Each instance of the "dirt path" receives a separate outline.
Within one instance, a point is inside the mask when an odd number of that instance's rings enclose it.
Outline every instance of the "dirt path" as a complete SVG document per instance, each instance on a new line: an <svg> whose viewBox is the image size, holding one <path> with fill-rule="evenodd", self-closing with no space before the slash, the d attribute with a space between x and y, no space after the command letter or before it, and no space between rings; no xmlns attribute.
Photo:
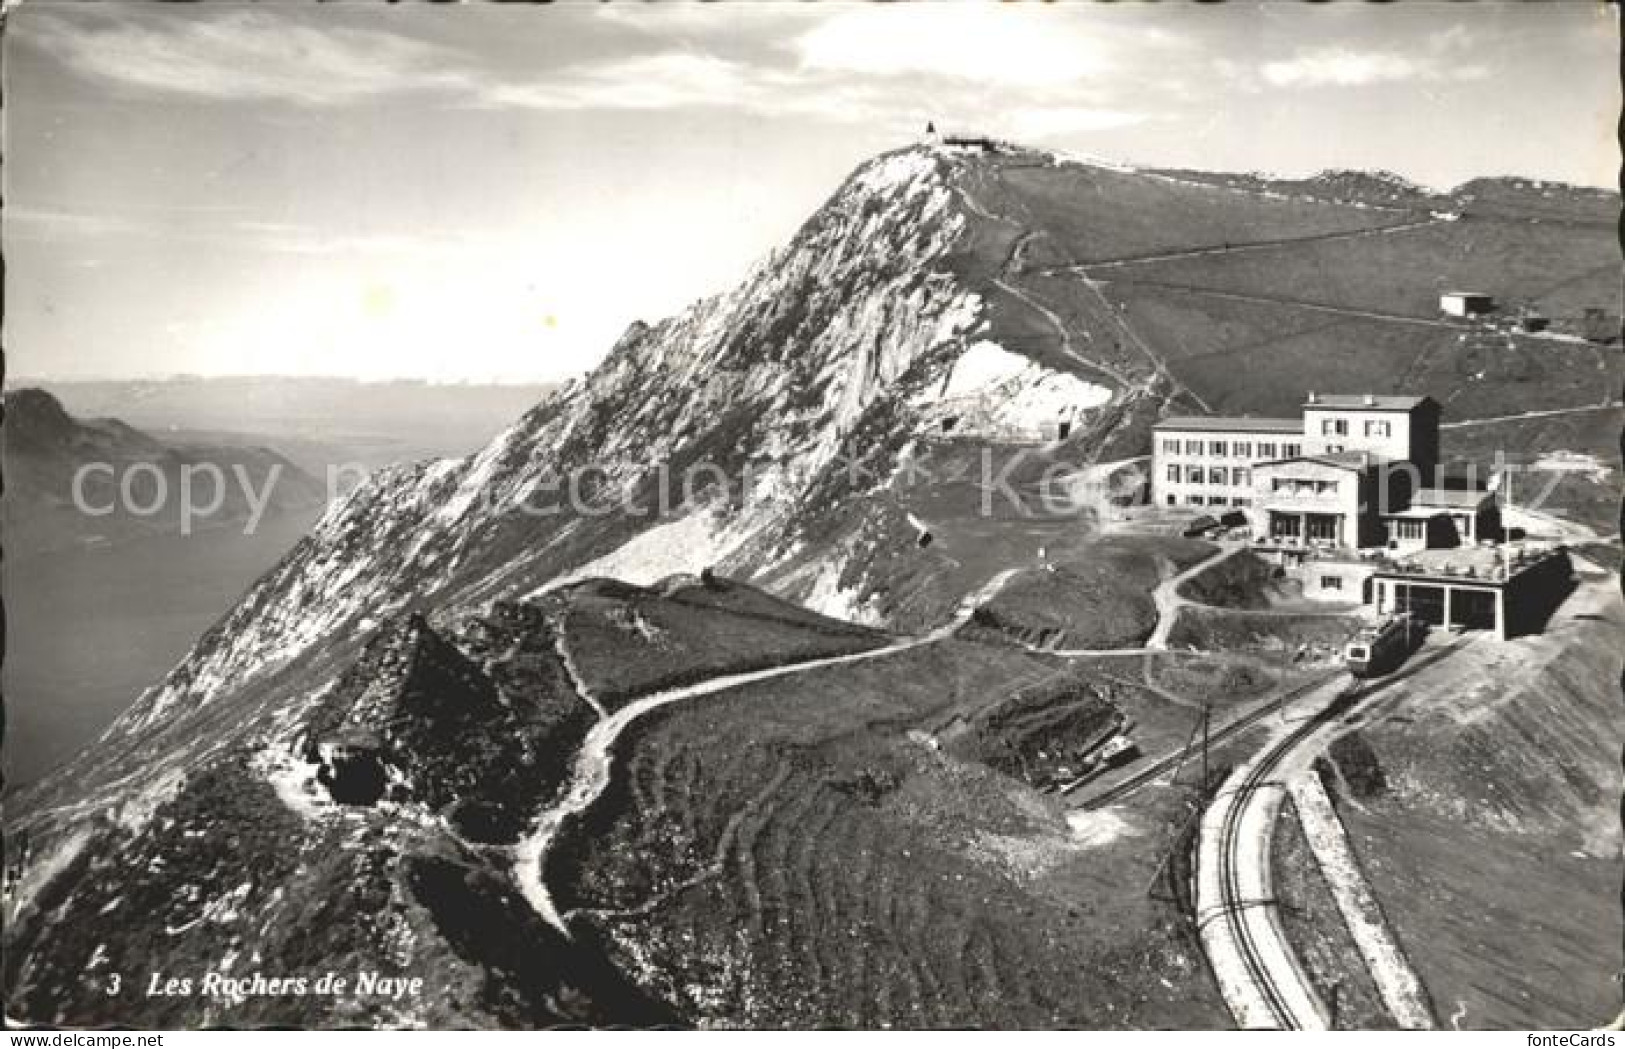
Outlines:
<svg viewBox="0 0 1625 1049"><path fill-rule="evenodd" d="M1273 250L1296 245L1332 242L1399 233L1429 227L1449 220L1435 217L1368 229L1198 248L1055 267L1040 271L1047 274L1069 273L1076 275L1119 329L1151 362L1156 373L1166 379L1173 389L1183 392L1209 414L1214 410L1202 398L1175 378L1162 358L1158 356L1128 322L1122 311L1105 296L1101 286L1110 279L1095 277L1094 271L1141 264L1209 256ZM1189 292L1263 302L1287 303L1346 316L1360 316L1378 319L1416 321L1412 318L1326 307L1289 300L1247 296L1148 280L1136 280L1131 277L1127 282L1179 288ZM1444 321L1427 322L1447 327Z"/></svg>
<svg viewBox="0 0 1625 1049"><path fill-rule="evenodd" d="M1070 332L1061 317L1024 289L1011 283L1002 276L993 279L993 283L1043 317L1056 333L1060 341L1060 348L1067 357L1079 365L1111 378L1125 390L1137 388L1142 385L1112 368L1084 356L1075 349Z"/></svg>
<svg viewBox="0 0 1625 1049"><path fill-rule="evenodd" d="M1180 596L1178 590L1185 582L1222 561L1236 555L1247 548L1246 543L1227 541L1218 544L1220 548L1215 554L1177 574L1168 573L1161 584L1152 592L1158 615L1157 625L1145 647L1156 650L1167 650L1168 638L1183 608L1200 604Z"/></svg>
<svg viewBox="0 0 1625 1049"><path fill-rule="evenodd" d="M1017 263L1026 243L1035 233L1014 219L990 212L961 186L955 185L954 190L959 196L966 209L989 223L1006 226L1019 232L992 282L992 283L1044 318L1056 334L1062 354L1081 366L1110 378L1125 392L1142 385L1114 369L1081 354L1074 344L1071 333L1061 317L1026 290L1010 282L1007 278Z"/></svg>
<svg viewBox="0 0 1625 1049"><path fill-rule="evenodd" d="M1258 304L1285 306L1356 319L1401 323L1438 329L1461 330L1461 325L1445 320L1327 305L1287 297L1226 291L1173 282L1138 279L1129 279L1121 282L1150 287L1166 288L1191 294ZM1110 279L1102 279L1101 283L1108 283Z"/></svg>
<svg viewBox="0 0 1625 1049"><path fill-rule="evenodd" d="M1587 525L1541 511L1519 505L1503 493L1502 517L1504 525L1509 528L1523 528L1531 536L1548 537L1567 544L1583 544L1601 541L1604 537Z"/></svg>
<svg viewBox="0 0 1625 1049"><path fill-rule="evenodd" d="M1082 273L1092 269L1110 268L1199 257L1273 250L1280 248L1355 239L1406 232L1440 224L1451 220L1436 217L1378 227L1299 237L1233 243L1154 254L1124 257L1050 268L1044 272L1071 272Z"/></svg>
<svg viewBox="0 0 1625 1049"><path fill-rule="evenodd" d="M888 657L947 639L967 622L981 604L991 599L1022 569L1006 569L963 600L954 619L930 633L876 649L801 662L766 669L719 676L697 684L645 695L593 724L577 752L571 777L562 797L537 815L528 834L514 846L514 877L522 895L541 918L568 938L572 936L545 881L545 866L549 850L566 824L586 811L608 787L614 761L613 747L627 727L644 715L671 704L757 683L826 668Z"/></svg>
<svg viewBox="0 0 1625 1049"><path fill-rule="evenodd" d="M574 690L594 711L599 718L603 719L609 716L607 710L593 694L574 662L566 641L564 615L547 616L546 625L553 638L555 652Z"/></svg>
<svg viewBox="0 0 1625 1049"><path fill-rule="evenodd" d="M1013 642L1032 653L1061 657L1145 656L1168 651L1167 639L1182 608L1189 606L1211 608L1180 596L1176 591L1188 580L1208 568L1246 549L1246 543L1222 542L1218 551L1193 566L1176 573L1169 562L1165 562L1161 581L1152 593L1158 616L1157 624L1152 634L1143 645L1117 648L1052 648L1020 641ZM985 604L1016 575L1026 569L1007 569L996 576L988 585L965 599L966 603ZM967 615L962 607L960 615Z"/></svg>
<svg viewBox="0 0 1625 1049"><path fill-rule="evenodd" d="M1124 337L1138 348L1151 364L1155 375L1166 381L1170 388L1187 396L1205 411L1211 414L1214 409L1207 402L1173 376L1164 359L1157 355L1129 323L1123 311L1112 304L1101 291L1100 282L1085 274L1080 274L1080 281L1095 298L1100 307L1113 322Z"/></svg>
<svg viewBox="0 0 1625 1049"><path fill-rule="evenodd" d="M1467 420L1440 424L1440 429L1454 429L1576 414L1618 409L1623 403L1610 391L1605 394L1606 399L1602 403L1564 408L1541 410L1509 415Z"/></svg>
<svg viewBox="0 0 1625 1049"><path fill-rule="evenodd" d="M1214 411L1201 397L1178 381L1171 373L1164 359L1157 355L1128 322L1122 311L1108 300L1101 289L1104 280L1093 277L1093 271L1140 264L1208 256L1273 250L1288 246L1339 241L1405 232L1435 225L1448 220L1436 217L1374 228L1300 237L1203 247L1047 268L1039 272L1050 275L1063 273L1076 274L1126 338L1148 358L1157 374L1166 379L1174 389L1182 391L1208 413ZM1032 301L1000 281L1001 286L1027 301ZM1158 283L1153 281L1132 281L1136 283ZM1187 290L1208 292L1193 288Z"/></svg>

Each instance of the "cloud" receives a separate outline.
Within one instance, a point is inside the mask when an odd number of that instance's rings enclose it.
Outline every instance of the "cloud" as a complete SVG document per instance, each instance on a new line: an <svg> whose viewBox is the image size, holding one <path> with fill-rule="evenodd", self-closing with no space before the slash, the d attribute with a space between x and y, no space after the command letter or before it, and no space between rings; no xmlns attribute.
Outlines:
<svg viewBox="0 0 1625 1049"><path fill-rule="evenodd" d="M654 110L696 105L731 104L748 98L751 88L760 86L756 71L737 63L706 54L675 52L626 58L571 70L529 82L492 84L480 94L484 102L495 107L513 106L542 109L576 109L597 108Z"/></svg>
<svg viewBox="0 0 1625 1049"><path fill-rule="evenodd" d="M467 73L456 70L456 54L431 43L380 30L337 26L311 27L258 10L211 11L206 18L192 13L133 19L121 11L98 8L88 15L47 10L13 27L18 36L53 55L82 75L111 81L133 89L219 99L284 101L311 106L332 106L404 91L457 91L472 86Z"/></svg>
<svg viewBox="0 0 1625 1049"><path fill-rule="evenodd" d="M329 229L278 224L263 224L261 228L241 234L212 234L207 239L218 244L279 254L317 257L358 256L446 258L485 250L494 244L505 243L510 239L506 235L433 231L402 233L334 232ZM239 230L251 224L238 223Z"/></svg>
<svg viewBox="0 0 1625 1049"><path fill-rule="evenodd" d="M472 56L436 44L373 28L304 25L269 10L239 10L135 19L96 10L86 16L58 17L51 11L26 21L26 39L82 75L135 90L229 101L272 101L306 107L333 107L410 94L438 96L444 104L474 108L560 110L662 110L707 107L856 119L871 116L879 94L872 88L765 64L741 62L694 49L623 55L537 75L483 68ZM698 16L658 16L661 22L680 25L698 20ZM732 23L737 14L707 22ZM618 13L612 20L623 24L632 20Z"/></svg>
<svg viewBox="0 0 1625 1049"><path fill-rule="evenodd" d="M1140 124L1151 118L1147 114L1115 109L1071 106L1025 108L1012 111L1007 118L1010 128L1020 137L1044 138L1051 136L1103 131Z"/></svg>
<svg viewBox="0 0 1625 1049"><path fill-rule="evenodd" d="M252 219L224 220L186 213L150 214L136 217L65 210L55 208L6 206L1 214L7 239L58 244L90 238L147 238L163 243L187 243L246 251L305 256L393 256L412 255L442 257L482 250L507 240L505 235L452 230L414 230L408 234L341 230L304 224Z"/></svg>
<svg viewBox="0 0 1625 1049"><path fill-rule="evenodd" d="M1271 85L1277 87L1354 87L1411 81L1428 81L1433 82L1483 79L1489 75L1488 69L1480 65L1455 65L1439 59L1408 56L1397 52L1359 51L1333 47L1299 52L1288 59L1268 62L1261 66L1262 77ZM1451 41L1442 42L1447 50Z"/></svg>
<svg viewBox="0 0 1625 1049"><path fill-rule="evenodd" d="M1178 39L1165 31L1133 24L1100 11L1043 4L869 4L846 9L802 34L792 45L806 69L884 76L910 75L971 81L984 86L1049 87L1072 85L1096 78L1118 66L1122 57L1138 57L1146 50L1178 46Z"/></svg>
<svg viewBox="0 0 1625 1049"><path fill-rule="evenodd" d="M656 37L669 37L674 34L711 37L736 38L742 33L782 33L786 27L826 18L829 12L819 0L778 0L774 2L740 3L695 2L691 0L672 2L646 3L605 3L592 8L595 18L602 23Z"/></svg>
<svg viewBox="0 0 1625 1049"><path fill-rule="evenodd" d="M7 205L0 212L7 234L28 239L48 240L65 237L102 236L129 234L143 231L146 227L124 216L78 212L61 209Z"/></svg>
<svg viewBox="0 0 1625 1049"><path fill-rule="evenodd" d="M526 82L492 83L480 91L474 104L491 108L526 108L546 110L622 110L649 111L688 108L717 108L776 114L797 114L848 120L871 117L883 99L877 87L826 77L812 77L695 52L668 52L623 58L562 71L555 75Z"/></svg>
<svg viewBox="0 0 1625 1049"><path fill-rule="evenodd" d="M1076 8L978 4L830 6L780 3L750 9L697 5L582 9L615 37L613 48L572 65L528 68L514 61L500 66L444 44L333 20L301 21L275 8L112 9L50 9L24 21L24 38L80 74L130 90L226 101L273 102L314 109L412 96L439 107L496 110L655 112L698 109L893 125L933 115L963 117L991 130L1053 135L1103 130L1139 122L1145 99L1138 87L1134 106L1123 106L1105 93L1123 88L1124 72L1156 62L1182 43L1162 30Z"/></svg>

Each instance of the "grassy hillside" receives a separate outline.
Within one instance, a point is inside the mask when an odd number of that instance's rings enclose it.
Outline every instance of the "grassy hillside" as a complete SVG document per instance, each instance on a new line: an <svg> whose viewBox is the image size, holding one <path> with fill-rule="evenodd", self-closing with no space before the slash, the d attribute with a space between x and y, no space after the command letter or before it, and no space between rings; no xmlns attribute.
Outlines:
<svg viewBox="0 0 1625 1049"><path fill-rule="evenodd" d="M933 744L935 731L1001 703L1016 682L1047 677L1053 666L1010 648L950 642L898 656L738 690L649 718L624 743L626 769L575 842L567 878L580 923L608 936L612 956L686 1018L711 1024L838 1027L1190 1027L1224 1022L1220 1005L1178 917L1142 891L1167 851L1182 801L1169 794L1134 807L1068 821L1018 782Z"/></svg>
<svg viewBox="0 0 1625 1049"><path fill-rule="evenodd" d="M1618 797L1620 793L1617 637L1625 618L1614 578L1597 572L1545 635L1520 638L1504 650L1476 653L1474 671L1424 695L1415 696L1361 733L1368 753L1363 761L1337 760L1338 808L1379 898L1427 984L1441 1018L1466 1029L1594 1026L1613 1016L1619 1008L1618 963L1620 946Z"/></svg>
<svg viewBox="0 0 1625 1049"><path fill-rule="evenodd" d="M1298 180L1192 172L1130 172L1020 153L979 158L957 175L971 221L961 272L980 284L989 320L988 337L1052 366L1125 392L1148 393L1154 411L1295 415L1307 391L1427 393L1442 402L1446 423L1602 406L1618 401L1625 377L1618 351L1605 343L1619 316L1618 198L1614 193L1515 179L1481 179L1442 194L1378 174L1333 172ZM1608 475L1594 471L1564 476L1552 495L1553 509L1596 527L1617 497ZM1484 455L1492 434L1519 455L1552 449L1546 428L1508 426L1451 438L1460 455ZM1440 314L1437 295L1457 286L1490 292L1502 312L1487 321L1463 321ZM1612 438L1589 431L1555 446L1612 463ZM1551 318L1547 332L1518 332L1509 318L1527 307ZM1149 435L1138 432L1116 455L1148 452ZM1604 311L1600 326L1587 312Z"/></svg>
<svg viewBox="0 0 1625 1049"><path fill-rule="evenodd" d="M1498 453L1519 467L1512 496L1522 505L1540 504L1534 508L1579 522L1604 536L1616 534L1619 527L1619 439L1625 427L1625 409L1613 407L1447 428L1441 437L1445 456L1474 463L1483 471L1496 463Z"/></svg>
<svg viewBox="0 0 1625 1049"><path fill-rule="evenodd" d="M1618 246L1612 223L1573 226L1469 214L1456 221L1433 221L1411 228L1358 238L1313 239L1262 249L1122 265L1111 270L1112 281L1141 282L1231 291L1353 310L1367 310L1432 320L1439 318L1438 294L1445 289L1462 288L1490 292L1502 303L1529 303L1558 318L1575 315L1581 305L1613 307L1618 297Z"/></svg>
<svg viewBox="0 0 1625 1049"><path fill-rule="evenodd" d="M1247 176L1138 173L1017 156L984 158L959 176L971 212L976 261L966 275L987 280L993 338L1094 379L1134 386L1161 373L1186 390L1196 407L1226 412L1276 413L1293 409L1309 386L1329 391L1425 391L1446 404L1447 418L1462 419L1599 402L1621 386L1618 356L1577 339L1495 333L1440 315L1437 294L1450 287L1490 291L1506 312L1527 306L1550 315L1555 335L1580 333L1588 307L1618 314L1617 198L1610 193L1512 180L1479 180L1449 195L1432 195L1390 180L1344 172L1288 183Z"/></svg>
<svg viewBox="0 0 1625 1049"><path fill-rule="evenodd" d="M725 674L874 648L888 640L878 632L813 615L803 609L731 581L716 578L711 584L689 583L653 591L604 580L577 585L561 596L560 641L587 692L610 708L627 699Z"/></svg>
<svg viewBox="0 0 1625 1049"><path fill-rule="evenodd" d="M1070 263L1102 262L1200 247L1318 236L1384 227L1411 217L1404 211L1371 209L1241 191L1152 174L1079 164L1060 164L1018 157L990 168L969 187L984 207L996 214L1009 215L1042 232L1047 244L1040 249Z"/></svg>

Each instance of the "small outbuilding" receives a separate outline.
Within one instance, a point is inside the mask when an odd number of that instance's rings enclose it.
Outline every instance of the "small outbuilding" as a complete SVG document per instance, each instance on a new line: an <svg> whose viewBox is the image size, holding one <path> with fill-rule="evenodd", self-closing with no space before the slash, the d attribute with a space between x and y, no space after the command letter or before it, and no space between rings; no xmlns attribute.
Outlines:
<svg viewBox="0 0 1625 1049"><path fill-rule="evenodd" d="M1440 294L1440 310L1447 315L1462 317L1470 317L1483 315L1493 312L1495 308L1494 297L1487 293L1466 291L1447 291Z"/></svg>

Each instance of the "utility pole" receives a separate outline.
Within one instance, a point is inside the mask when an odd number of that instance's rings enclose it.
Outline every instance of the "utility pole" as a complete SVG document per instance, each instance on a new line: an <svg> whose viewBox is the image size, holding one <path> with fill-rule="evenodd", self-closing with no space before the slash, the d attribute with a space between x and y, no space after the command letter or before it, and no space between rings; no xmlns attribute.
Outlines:
<svg viewBox="0 0 1625 1049"><path fill-rule="evenodd" d="M1202 725L1201 768L1202 772L1201 787L1201 796L1206 798L1210 789L1209 754L1211 702L1204 701L1202 708Z"/></svg>

